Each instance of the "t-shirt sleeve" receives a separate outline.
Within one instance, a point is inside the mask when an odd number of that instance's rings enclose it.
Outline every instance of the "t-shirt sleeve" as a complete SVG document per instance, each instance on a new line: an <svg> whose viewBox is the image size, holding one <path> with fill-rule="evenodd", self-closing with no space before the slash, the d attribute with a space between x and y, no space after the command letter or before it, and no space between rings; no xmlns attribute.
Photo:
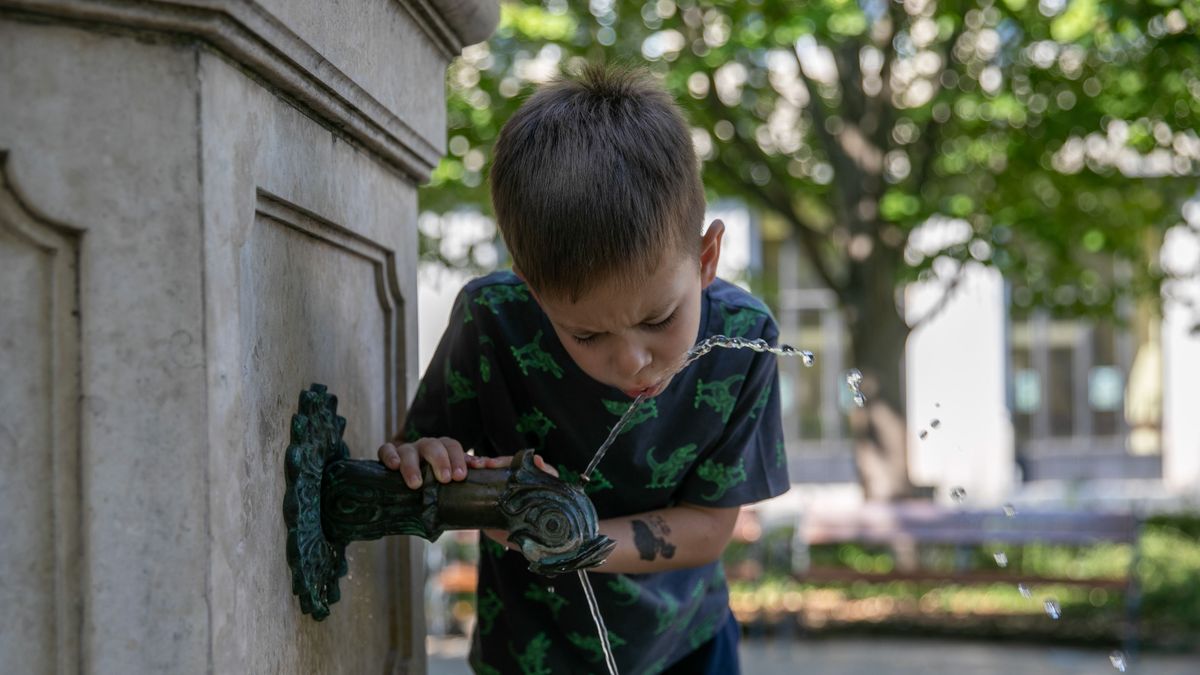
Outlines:
<svg viewBox="0 0 1200 675"><path fill-rule="evenodd" d="M790 487L782 431L777 357L769 353L754 353L724 430L717 442L704 451L685 476L676 495L680 501L711 507L729 507L752 503L784 493ZM769 315L765 315L761 336L774 347L778 341L778 330Z"/></svg>
<svg viewBox="0 0 1200 675"><path fill-rule="evenodd" d="M487 367L484 353L480 346L478 323L473 315L468 291L464 288L457 296L446 329L418 387L416 395L407 413L401 438L409 442L424 437L449 437L459 441L467 450L481 444L483 436L483 424L480 411L481 371Z"/></svg>

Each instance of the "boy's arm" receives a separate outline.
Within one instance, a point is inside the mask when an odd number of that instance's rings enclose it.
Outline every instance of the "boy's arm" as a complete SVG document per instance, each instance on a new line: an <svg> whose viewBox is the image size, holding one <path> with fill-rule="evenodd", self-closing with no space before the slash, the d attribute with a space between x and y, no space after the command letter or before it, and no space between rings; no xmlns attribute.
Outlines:
<svg viewBox="0 0 1200 675"><path fill-rule="evenodd" d="M712 508L686 504L625 516L601 520L598 524L600 533L618 543L605 563L591 571L605 573L638 574L701 566L718 560L730 540L740 507L726 507ZM513 550L517 550L516 546L507 541L507 533L499 530L482 530L483 534ZM490 462L502 461L507 458L483 460Z"/></svg>
<svg viewBox="0 0 1200 675"><path fill-rule="evenodd" d="M685 503L679 505L632 515L602 520L599 524L600 532L618 543L605 563L591 571L606 573L638 574L701 566L718 560L731 538L740 507L707 507Z"/></svg>

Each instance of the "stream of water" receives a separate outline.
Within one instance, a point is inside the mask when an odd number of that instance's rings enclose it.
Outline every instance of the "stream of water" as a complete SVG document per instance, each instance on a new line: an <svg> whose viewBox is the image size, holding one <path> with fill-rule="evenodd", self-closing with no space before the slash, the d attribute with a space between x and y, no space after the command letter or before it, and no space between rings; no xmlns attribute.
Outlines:
<svg viewBox="0 0 1200 675"><path fill-rule="evenodd" d="M715 335L696 344L685 354L677 365L672 368L663 376L664 380L674 375L715 348L746 349L783 356L799 356L804 366L811 367L814 363L814 357L812 352L785 345L774 347L762 339L749 340L744 338ZM607 667L610 675L619 675L608 637L607 632L586 571L579 569L578 574L593 620L596 625ZM614 426L581 475L581 479L586 482L613 443L646 397L644 393L636 397ZM859 387L863 375L857 370L850 370L845 378L852 391L855 404L861 407L866 402Z"/></svg>
<svg viewBox="0 0 1200 675"><path fill-rule="evenodd" d="M715 348L745 349L784 356L798 356L806 367L811 367L815 360L812 352L798 349L789 345L772 346L763 339L750 340L745 338L714 335L696 344L683 356L679 363L664 374L664 380L674 375ZM581 480L588 481L592 473L640 405L646 397L644 393L638 395L612 429L581 475ZM858 387L863 375L856 370L852 370L846 379L853 391L856 405L862 406L866 401Z"/></svg>

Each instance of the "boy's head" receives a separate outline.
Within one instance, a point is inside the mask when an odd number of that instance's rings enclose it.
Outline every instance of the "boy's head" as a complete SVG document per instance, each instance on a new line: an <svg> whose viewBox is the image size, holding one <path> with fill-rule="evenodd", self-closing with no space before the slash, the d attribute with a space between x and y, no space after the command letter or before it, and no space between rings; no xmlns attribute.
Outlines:
<svg viewBox="0 0 1200 675"><path fill-rule="evenodd" d="M639 70L592 65L577 78L561 78L541 88L507 121L496 143L490 177L494 212L518 273L526 280L575 362L593 378L632 394L645 390L657 393L666 383L666 372L697 338L700 290L714 278L722 228L718 223L701 236L705 206L702 183L688 127L673 100L651 77Z"/></svg>
<svg viewBox="0 0 1200 675"><path fill-rule="evenodd" d="M490 175L492 200L498 224L516 267L532 288L544 296L561 295L573 300L614 277L637 277L657 267L671 254L692 257L698 252L705 207L703 188L688 127L672 98L644 71L591 64L576 78L560 78L536 91L505 124L496 143Z"/></svg>

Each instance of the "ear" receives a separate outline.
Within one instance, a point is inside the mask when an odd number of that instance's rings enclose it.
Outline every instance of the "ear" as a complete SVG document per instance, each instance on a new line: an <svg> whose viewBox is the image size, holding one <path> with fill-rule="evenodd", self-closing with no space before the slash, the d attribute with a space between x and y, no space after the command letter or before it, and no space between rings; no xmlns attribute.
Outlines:
<svg viewBox="0 0 1200 675"><path fill-rule="evenodd" d="M723 222L717 218L710 224L702 237L700 256L700 268L702 288L712 283L716 276L722 240L725 228Z"/></svg>

